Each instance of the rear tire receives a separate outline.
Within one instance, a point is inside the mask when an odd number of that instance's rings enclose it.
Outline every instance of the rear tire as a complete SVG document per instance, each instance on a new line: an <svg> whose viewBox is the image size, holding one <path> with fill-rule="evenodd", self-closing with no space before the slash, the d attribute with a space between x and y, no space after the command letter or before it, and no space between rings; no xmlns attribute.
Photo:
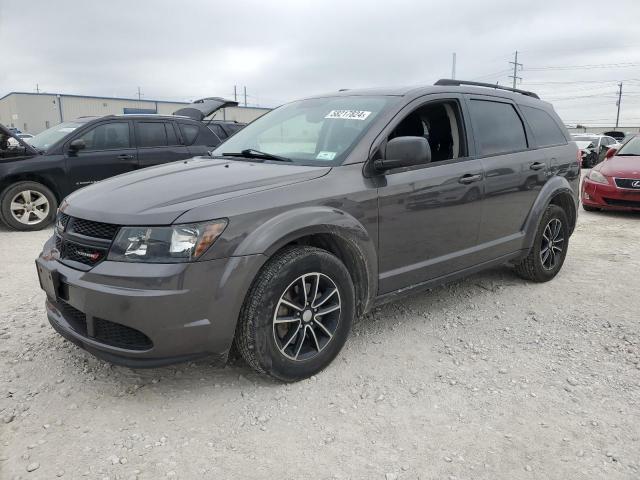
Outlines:
<svg viewBox="0 0 640 480"><path fill-rule="evenodd" d="M52 223L56 215L57 205L56 197L50 189L39 183L31 181L22 181L9 186L0 194L0 219L9 227L16 230L27 231L40 230Z"/></svg>
<svg viewBox="0 0 640 480"><path fill-rule="evenodd" d="M355 312L355 293L351 276L343 263L327 251L315 247L297 246L285 249L275 254L260 271L248 293L241 311L235 337L235 345L240 354L253 369L287 382L300 380L312 376L327 367L341 350L348 336Z"/></svg>
<svg viewBox="0 0 640 480"><path fill-rule="evenodd" d="M541 219L535 235L534 244L526 258L515 266L515 272L522 278L536 282L546 282L555 277L562 267L566 256L569 238L569 223L565 211L557 205L549 205Z"/></svg>

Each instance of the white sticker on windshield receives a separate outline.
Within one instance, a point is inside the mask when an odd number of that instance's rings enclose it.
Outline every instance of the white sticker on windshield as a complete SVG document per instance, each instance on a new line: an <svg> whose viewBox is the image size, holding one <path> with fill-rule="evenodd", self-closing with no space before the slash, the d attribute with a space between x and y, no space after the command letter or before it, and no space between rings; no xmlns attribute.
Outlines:
<svg viewBox="0 0 640 480"><path fill-rule="evenodd" d="M360 120L364 120L372 113L369 111L344 110L331 110L324 118L331 119L341 119Z"/></svg>
<svg viewBox="0 0 640 480"><path fill-rule="evenodd" d="M59 129L59 132L68 133L73 131L78 127L66 127Z"/></svg>
<svg viewBox="0 0 640 480"><path fill-rule="evenodd" d="M317 154L316 159L319 160L332 160L336 157L336 152L325 151L321 151Z"/></svg>

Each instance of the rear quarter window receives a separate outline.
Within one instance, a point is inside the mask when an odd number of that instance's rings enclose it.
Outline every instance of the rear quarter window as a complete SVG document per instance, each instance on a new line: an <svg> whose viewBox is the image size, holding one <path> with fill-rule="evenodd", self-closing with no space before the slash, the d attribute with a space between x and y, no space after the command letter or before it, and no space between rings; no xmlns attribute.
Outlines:
<svg viewBox="0 0 640 480"><path fill-rule="evenodd" d="M196 139L198 135L200 130L199 126L189 124L181 123L180 126L184 139L186 145L192 145Z"/></svg>
<svg viewBox="0 0 640 480"><path fill-rule="evenodd" d="M524 106L521 105L520 108L533 133L538 147L545 147L566 144L567 141L563 133L554 120L548 113L543 110L534 107Z"/></svg>

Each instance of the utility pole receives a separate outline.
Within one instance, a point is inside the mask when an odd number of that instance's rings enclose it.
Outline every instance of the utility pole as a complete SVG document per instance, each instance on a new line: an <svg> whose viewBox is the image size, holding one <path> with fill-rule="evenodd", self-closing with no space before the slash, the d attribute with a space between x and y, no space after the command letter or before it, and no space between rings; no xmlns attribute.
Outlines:
<svg viewBox="0 0 640 480"><path fill-rule="evenodd" d="M247 90L245 85L244 88L244 107L247 107Z"/></svg>
<svg viewBox="0 0 640 480"><path fill-rule="evenodd" d="M234 85L234 101L237 102L237 87L238 86Z"/></svg>
<svg viewBox="0 0 640 480"><path fill-rule="evenodd" d="M512 75L508 77L513 79L513 87L515 90L516 86L517 80L522 80L522 77L517 76L518 67L522 67L523 65L522 63L518 63L518 51L515 51L514 61L508 63L513 64L513 75Z"/></svg>
<svg viewBox="0 0 640 480"><path fill-rule="evenodd" d="M457 53L453 52L452 57L452 68L451 79L455 79L456 73L456 54Z"/></svg>
<svg viewBox="0 0 640 480"><path fill-rule="evenodd" d="M138 99L140 102L141 98L141 90L139 86L138 85L137 90Z"/></svg>
<svg viewBox="0 0 640 480"><path fill-rule="evenodd" d="M39 87L39 84L36 84L36 93L40 94L38 93L40 93Z"/></svg>
<svg viewBox="0 0 640 480"><path fill-rule="evenodd" d="M618 95L618 99L616 103L617 105L617 112L616 123L615 128L617 129L619 125L619 120L621 103L622 89L622 83L621 81L618 85L619 89Z"/></svg>

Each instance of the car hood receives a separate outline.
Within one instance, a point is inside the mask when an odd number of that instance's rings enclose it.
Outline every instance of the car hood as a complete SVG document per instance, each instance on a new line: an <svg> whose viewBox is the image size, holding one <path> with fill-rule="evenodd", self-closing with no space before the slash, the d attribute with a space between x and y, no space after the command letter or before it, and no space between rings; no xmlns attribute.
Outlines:
<svg viewBox="0 0 640 480"><path fill-rule="evenodd" d="M604 175L612 177L633 178L640 178L640 156L615 156L604 161L599 164L597 169Z"/></svg>
<svg viewBox="0 0 640 480"><path fill-rule="evenodd" d="M324 175L330 171L331 167L315 167L227 160L200 157L189 160L161 165L114 177L84 188L68 196L60 208L71 216L107 223L126 225L169 225L188 210L270 189L310 180ZM225 216L223 211L212 210L211 219Z"/></svg>
<svg viewBox="0 0 640 480"><path fill-rule="evenodd" d="M9 130L4 126L0 123L0 137L6 137L11 138L18 142L20 146L25 148L25 152L32 155L37 155L38 151L32 146L25 142L25 141Z"/></svg>
<svg viewBox="0 0 640 480"><path fill-rule="evenodd" d="M176 110L172 115L186 116L197 121L201 121L218 110L222 108L237 106L238 102L216 97L211 97L207 98L201 99L195 101L186 107Z"/></svg>

